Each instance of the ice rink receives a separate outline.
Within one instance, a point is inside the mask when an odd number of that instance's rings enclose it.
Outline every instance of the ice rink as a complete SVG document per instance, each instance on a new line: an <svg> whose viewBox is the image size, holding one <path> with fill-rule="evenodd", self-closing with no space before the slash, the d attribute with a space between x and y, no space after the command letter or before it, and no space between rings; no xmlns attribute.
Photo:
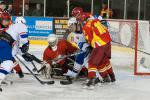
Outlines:
<svg viewBox="0 0 150 100"><path fill-rule="evenodd" d="M112 85L109 84L100 86L95 86L95 90L91 90L83 89L82 82L78 81L74 82L74 84L65 86L63 86L59 84L59 80L55 80L55 84L53 85L42 85L35 80L31 75L25 75L24 79L19 79L17 75L13 75L9 78L7 79L13 80L13 85L3 86L3 91L0 95L0 100L149 100L150 96L150 77L148 76L134 76L133 68L134 60L134 55L133 50L129 50L119 49L113 45L112 50L112 64L116 75L116 79L117 79L116 83ZM31 45L30 48L30 53L31 53L38 57L42 59L42 54L45 47L46 46L41 46ZM24 70L23 66L22 67Z"/></svg>

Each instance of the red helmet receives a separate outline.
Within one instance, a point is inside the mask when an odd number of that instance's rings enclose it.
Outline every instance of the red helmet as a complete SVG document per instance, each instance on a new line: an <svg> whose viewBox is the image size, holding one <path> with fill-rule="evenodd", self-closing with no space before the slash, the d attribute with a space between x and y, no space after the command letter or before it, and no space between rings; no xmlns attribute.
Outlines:
<svg viewBox="0 0 150 100"><path fill-rule="evenodd" d="M75 17L79 16L83 13L83 9L80 7L75 7L72 11L72 16Z"/></svg>
<svg viewBox="0 0 150 100"><path fill-rule="evenodd" d="M76 19L80 21L84 21L88 18L91 17L91 14L86 12L84 12Z"/></svg>
<svg viewBox="0 0 150 100"><path fill-rule="evenodd" d="M2 12L0 19L3 20L10 20L11 18L10 14L7 12Z"/></svg>

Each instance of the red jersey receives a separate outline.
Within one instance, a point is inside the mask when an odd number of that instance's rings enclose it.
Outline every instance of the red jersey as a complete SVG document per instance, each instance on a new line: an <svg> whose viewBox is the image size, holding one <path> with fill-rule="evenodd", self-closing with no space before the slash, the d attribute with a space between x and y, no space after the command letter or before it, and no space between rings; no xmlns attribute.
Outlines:
<svg viewBox="0 0 150 100"><path fill-rule="evenodd" d="M76 48L72 46L73 45L65 40L59 40L57 44L57 50L55 51L52 50L49 46L45 49L43 57L43 60L47 61L55 59L60 57L61 56L67 55L68 54L72 54L75 50L76 52ZM64 59L60 61L59 64L63 65L65 61L65 59Z"/></svg>
<svg viewBox="0 0 150 100"><path fill-rule="evenodd" d="M110 42L111 42L111 38L109 33L106 27L103 25L101 23L98 19L93 19L95 20L88 20L84 25L82 29L83 29L83 34L84 34L86 39L90 45L94 48L98 47L96 46L101 46L105 45Z"/></svg>

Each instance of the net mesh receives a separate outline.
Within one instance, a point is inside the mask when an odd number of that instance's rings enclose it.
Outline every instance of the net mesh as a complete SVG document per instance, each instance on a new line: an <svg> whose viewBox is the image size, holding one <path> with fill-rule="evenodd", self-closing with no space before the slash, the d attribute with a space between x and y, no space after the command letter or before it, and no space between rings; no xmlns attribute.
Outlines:
<svg viewBox="0 0 150 100"><path fill-rule="evenodd" d="M135 67L135 74L142 73L150 73L150 39L149 26L149 22L147 21L143 21L125 20L109 20L108 23L109 29L112 39L113 42L111 43L113 44L112 51L113 51L112 56L112 57L117 60L112 62L114 63L120 66L120 67L123 66L132 68Z"/></svg>
<svg viewBox="0 0 150 100"><path fill-rule="evenodd" d="M137 49L139 50L137 53L137 72L140 73L150 73L150 35L149 26L149 22L147 21L139 21L138 24L138 42ZM138 52L140 51L142 51L142 52Z"/></svg>

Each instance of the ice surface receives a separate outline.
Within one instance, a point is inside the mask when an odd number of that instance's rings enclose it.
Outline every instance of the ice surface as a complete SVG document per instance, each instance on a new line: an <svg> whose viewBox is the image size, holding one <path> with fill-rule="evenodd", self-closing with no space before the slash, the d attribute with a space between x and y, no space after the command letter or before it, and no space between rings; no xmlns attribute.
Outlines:
<svg viewBox="0 0 150 100"><path fill-rule="evenodd" d="M120 51L113 50L112 57L112 62L116 75L117 80L116 84L112 85L102 85L102 87L98 86L96 86L94 90L91 90L83 89L82 82L78 81L71 85L65 86L63 86L59 84L59 80L54 80L57 82L53 85L42 85L35 80L31 75L25 75L24 79L19 79L17 75L12 75L7 79L13 80L14 84L12 85L7 86L3 87L3 91L0 95L0 100L149 100L150 96L149 97L150 91L150 77L148 76L134 76L133 73L133 67L131 66L133 63L133 55L126 52L127 53L118 52ZM42 51L44 50L45 46L38 46L32 45L29 52L34 54L38 57L42 59ZM23 67L22 65L23 70L25 71Z"/></svg>

